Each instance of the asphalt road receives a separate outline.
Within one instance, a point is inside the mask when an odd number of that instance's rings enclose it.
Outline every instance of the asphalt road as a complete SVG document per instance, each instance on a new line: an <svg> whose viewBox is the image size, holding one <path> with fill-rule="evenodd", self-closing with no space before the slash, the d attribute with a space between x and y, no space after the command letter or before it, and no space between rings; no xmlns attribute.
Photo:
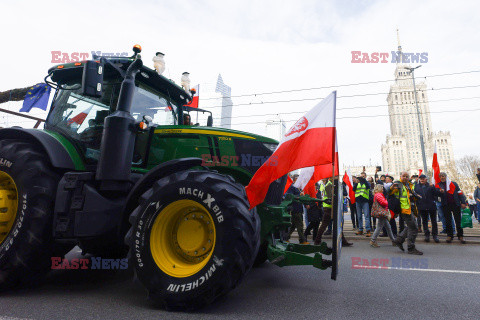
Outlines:
<svg viewBox="0 0 480 320"><path fill-rule="evenodd" d="M132 282L129 272L56 270L48 276L44 283L32 288L7 292L0 296L0 319L190 319L301 319L480 319L480 245L419 244L418 248L424 251L426 255L413 257L385 243L381 243L382 248L370 248L367 241L355 242L354 247L343 249L339 279L335 281L330 280L330 272L317 270L312 267L289 267L281 268L267 263L261 267L252 270L241 285L222 300L196 313L174 313L156 309L146 298L146 294L141 286ZM386 266L393 267L414 265L428 269L417 270L395 269L352 269L352 259L361 263L371 263L373 259L388 259Z"/></svg>

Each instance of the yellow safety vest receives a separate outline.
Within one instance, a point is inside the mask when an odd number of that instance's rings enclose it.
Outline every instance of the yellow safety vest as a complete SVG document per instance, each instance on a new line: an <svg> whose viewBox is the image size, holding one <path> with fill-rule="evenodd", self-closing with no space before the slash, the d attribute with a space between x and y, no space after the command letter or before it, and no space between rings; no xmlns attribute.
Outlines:
<svg viewBox="0 0 480 320"><path fill-rule="evenodd" d="M331 184L333 183L331 181L327 181L329 182L323 187L323 193L324 191L323 195L324 193L323 200L331 199L327 196L326 191L326 186L327 186ZM330 204L328 204L324 202L323 201L322 206L325 208L330 208L333 206Z"/></svg>
<svg viewBox="0 0 480 320"><path fill-rule="evenodd" d="M369 200L369 191L366 186L366 184L362 184L358 183L357 186L355 193L355 196L356 198L362 196L366 199Z"/></svg>
<svg viewBox="0 0 480 320"><path fill-rule="evenodd" d="M407 214L411 214L411 206L409 197L408 192L405 186L403 184L402 186L402 191L403 192L399 193L400 204L401 204L402 213Z"/></svg>

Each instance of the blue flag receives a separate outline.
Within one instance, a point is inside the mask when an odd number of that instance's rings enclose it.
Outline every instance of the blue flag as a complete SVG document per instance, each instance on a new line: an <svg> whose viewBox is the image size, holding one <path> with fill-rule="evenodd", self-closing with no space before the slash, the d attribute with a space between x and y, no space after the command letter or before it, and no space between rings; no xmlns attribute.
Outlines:
<svg viewBox="0 0 480 320"><path fill-rule="evenodd" d="M21 107L20 112L28 112L34 107L39 108L45 110L47 109L48 102L51 88L47 84L41 83L43 84L37 84L28 90L25 96L22 108Z"/></svg>

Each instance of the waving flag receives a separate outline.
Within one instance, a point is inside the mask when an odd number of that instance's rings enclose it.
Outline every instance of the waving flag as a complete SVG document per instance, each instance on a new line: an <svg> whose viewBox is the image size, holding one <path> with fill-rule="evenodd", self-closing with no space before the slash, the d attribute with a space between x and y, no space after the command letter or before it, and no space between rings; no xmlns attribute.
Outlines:
<svg viewBox="0 0 480 320"><path fill-rule="evenodd" d="M284 195L288 190L289 188L293 183L293 181L291 177L289 176L291 175L287 175L287 180L284 191Z"/></svg>
<svg viewBox="0 0 480 320"><path fill-rule="evenodd" d="M252 208L263 202L269 187L272 182L287 173L297 169L328 164L332 164L335 157L335 138L336 94L335 90L296 122L285 135L273 154L257 171L246 188L247 197Z"/></svg>
<svg viewBox="0 0 480 320"><path fill-rule="evenodd" d="M315 181L313 177L314 175L314 167L308 167L302 169L298 178L294 186L302 190L307 194L314 198L316 197Z"/></svg>
<svg viewBox="0 0 480 320"><path fill-rule="evenodd" d="M435 141L435 144L432 163L433 172L432 181L432 182L437 188L439 187L438 184L440 181L440 176L439 178L440 170L438 161L437 150L437 146Z"/></svg>
<svg viewBox="0 0 480 320"><path fill-rule="evenodd" d="M193 108L198 108L199 106L199 84L197 85L190 90L195 91L193 95L192 99L189 103L184 106L187 106Z"/></svg>
<svg viewBox="0 0 480 320"><path fill-rule="evenodd" d="M435 186L435 187L439 188L440 176L440 170L438 161L437 148L436 141L435 144L433 158L432 164L433 172L432 182ZM448 193L453 194L456 188L452 181L450 180L448 176L447 175L446 182L446 190Z"/></svg>
<svg viewBox="0 0 480 320"><path fill-rule="evenodd" d="M355 193L353 190L353 181L351 173L349 169L345 172L343 179L343 181L346 185L348 195L350 199L350 203L353 204L355 203Z"/></svg>
<svg viewBox="0 0 480 320"><path fill-rule="evenodd" d="M37 84L28 90L25 96L22 107L19 111L22 112L29 112L33 107L43 109L41 110L46 110L47 108L50 92L51 88L46 84L42 83L43 84Z"/></svg>

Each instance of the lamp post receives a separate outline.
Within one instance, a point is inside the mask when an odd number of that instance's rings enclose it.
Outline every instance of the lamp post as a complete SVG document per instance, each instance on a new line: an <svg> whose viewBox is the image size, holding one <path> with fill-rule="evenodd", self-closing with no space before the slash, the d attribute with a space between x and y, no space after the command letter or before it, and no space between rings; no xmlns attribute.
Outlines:
<svg viewBox="0 0 480 320"><path fill-rule="evenodd" d="M418 119L419 128L420 134L420 142L422 155L423 163L423 172L427 173L427 167L425 149L423 132L423 128L422 121L420 116L420 112L418 104L416 88L415 83L414 70L422 66L420 65L414 68L407 68L410 72L412 76L413 83L416 108Z"/></svg>

